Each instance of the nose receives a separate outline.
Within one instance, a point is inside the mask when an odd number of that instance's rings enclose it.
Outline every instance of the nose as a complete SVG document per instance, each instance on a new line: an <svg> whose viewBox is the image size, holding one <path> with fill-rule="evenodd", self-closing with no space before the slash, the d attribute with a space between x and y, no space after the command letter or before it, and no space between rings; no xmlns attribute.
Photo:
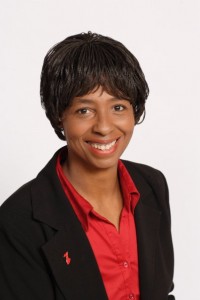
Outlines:
<svg viewBox="0 0 200 300"><path fill-rule="evenodd" d="M112 118L109 114L109 113L104 111L97 114L95 120L93 127L93 131L97 134L104 136L105 136L112 132L113 128L114 128L114 124Z"/></svg>

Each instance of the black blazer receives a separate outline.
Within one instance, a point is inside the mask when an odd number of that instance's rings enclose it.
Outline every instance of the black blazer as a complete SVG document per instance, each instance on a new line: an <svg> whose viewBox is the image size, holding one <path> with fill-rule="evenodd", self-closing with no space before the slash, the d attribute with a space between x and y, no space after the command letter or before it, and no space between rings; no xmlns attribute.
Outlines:
<svg viewBox="0 0 200 300"><path fill-rule="evenodd" d="M56 172L56 163L58 151L50 161L34 180L26 184L13 194L0 208L0 300L81 300L108 300L98 266L92 250L84 231L71 206L62 188ZM164 176L159 171L147 166L126 161L123 161L140 193L141 197L135 211L135 219L137 235L139 258L139 271L141 300L171 300L175 298L168 295L173 288L172 278L173 274L173 252L170 225L170 214L167 185ZM67 265L63 256L67 250L71 259L71 263Z"/></svg>

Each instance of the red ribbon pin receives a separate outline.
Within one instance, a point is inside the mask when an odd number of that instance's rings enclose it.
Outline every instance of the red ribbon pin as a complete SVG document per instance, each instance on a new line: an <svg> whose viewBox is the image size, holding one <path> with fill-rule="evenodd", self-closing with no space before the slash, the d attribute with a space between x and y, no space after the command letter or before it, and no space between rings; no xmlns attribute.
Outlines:
<svg viewBox="0 0 200 300"><path fill-rule="evenodd" d="M63 256L65 259L67 265L69 265L71 261L71 257L70 259L69 254L68 252L65 252Z"/></svg>

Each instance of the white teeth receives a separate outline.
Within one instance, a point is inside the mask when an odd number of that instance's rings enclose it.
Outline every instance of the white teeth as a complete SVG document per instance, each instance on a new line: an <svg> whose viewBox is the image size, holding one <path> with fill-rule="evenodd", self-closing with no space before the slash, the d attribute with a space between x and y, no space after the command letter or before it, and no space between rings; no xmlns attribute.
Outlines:
<svg viewBox="0 0 200 300"><path fill-rule="evenodd" d="M103 151L108 150L112 147L113 147L116 142L116 140L108 144L104 144L94 143L90 143L91 146L95 148Z"/></svg>

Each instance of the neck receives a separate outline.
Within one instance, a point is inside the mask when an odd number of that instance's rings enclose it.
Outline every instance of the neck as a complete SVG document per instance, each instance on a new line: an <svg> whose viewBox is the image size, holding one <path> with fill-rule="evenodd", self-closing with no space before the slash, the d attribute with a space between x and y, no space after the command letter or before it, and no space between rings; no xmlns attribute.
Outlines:
<svg viewBox="0 0 200 300"><path fill-rule="evenodd" d="M117 165L111 168L103 169L91 169L83 167L81 164L70 164L67 160L63 166L63 170L65 174L68 179L79 193L81 195L91 204L95 211L106 218L115 225L118 230L119 224L120 216L123 205L123 201L121 193L117 170Z"/></svg>
<svg viewBox="0 0 200 300"><path fill-rule="evenodd" d="M119 186L117 171L117 165L111 168L105 169L92 169L82 168L80 164L75 166L67 162L63 166L63 170L66 176L78 192L88 200L90 198L101 199L106 196L110 198Z"/></svg>

